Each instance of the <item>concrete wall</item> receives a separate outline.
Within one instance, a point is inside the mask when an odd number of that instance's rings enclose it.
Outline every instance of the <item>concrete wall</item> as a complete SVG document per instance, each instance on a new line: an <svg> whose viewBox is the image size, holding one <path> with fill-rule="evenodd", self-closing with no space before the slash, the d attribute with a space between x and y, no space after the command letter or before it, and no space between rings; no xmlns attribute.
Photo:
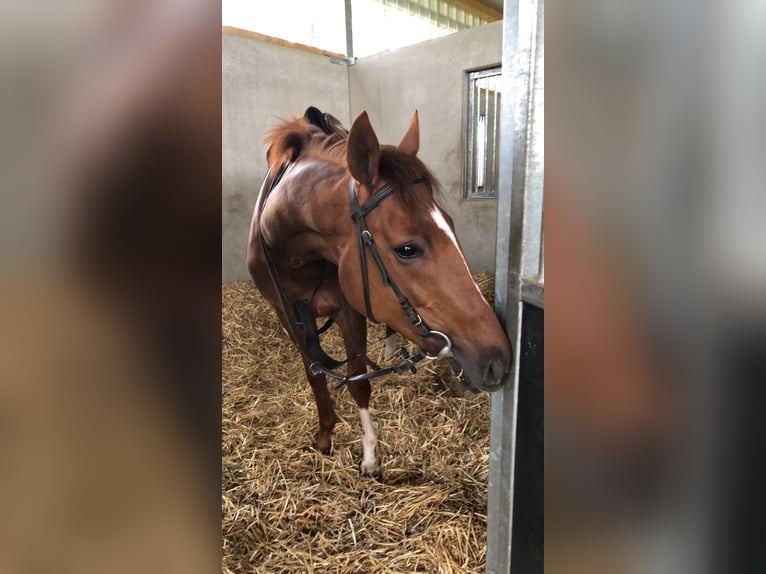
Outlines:
<svg viewBox="0 0 766 574"><path fill-rule="evenodd" d="M347 125L349 121L348 74L346 65L333 64L327 57L272 44L223 33L222 53L222 280L226 282L249 278L245 264L245 255L247 235L258 191L266 173L265 150L261 139L278 118L302 114L308 106L313 105L330 112Z"/></svg>
<svg viewBox="0 0 766 574"><path fill-rule="evenodd" d="M496 199L466 199L463 185L465 121L464 117L466 81L464 71L500 64L502 53L502 21L490 24L426 42L361 59L350 69L350 95L352 116L366 109L381 142L395 144L399 142L414 109L419 111L421 141L419 156L435 173L444 187L445 199L442 203L455 221L457 234L473 272L495 269Z"/></svg>
<svg viewBox="0 0 766 574"><path fill-rule="evenodd" d="M224 282L249 278L244 263L246 239L255 200L265 173L265 152L261 140L276 118L300 114L311 104L336 116L347 126L357 113L367 110L381 143L399 143L413 110L419 109L421 136L420 157L435 173L445 189L444 206L455 220L458 235L473 271L493 270L496 220L496 200L464 200L463 180L465 71L497 64L501 61L502 23L498 22L434 40L361 59L351 66L333 64L327 57L223 33L223 197L222 278Z"/></svg>

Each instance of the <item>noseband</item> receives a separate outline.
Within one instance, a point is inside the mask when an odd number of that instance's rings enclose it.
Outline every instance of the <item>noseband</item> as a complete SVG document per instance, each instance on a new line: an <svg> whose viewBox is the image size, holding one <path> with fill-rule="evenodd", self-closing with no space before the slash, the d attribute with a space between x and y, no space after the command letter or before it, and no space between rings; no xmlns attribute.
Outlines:
<svg viewBox="0 0 766 574"><path fill-rule="evenodd" d="M351 217L356 227L365 310L368 319L374 323L378 323L374 316L371 305L366 250L370 252L371 257L380 273L383 284L392 290L406 315L418 334L417 350L409 356L404 348L400 349L403 358L393 365L381 367L374 362L358 347L355 355L341 362L331 358L322 350L318 336L331 325L332 318L318 331L308 312L308 300L293 302L294 313L289 312L289 299L272 259L269 247L260 233L261 244L269 274L277 293L292 336L301 353L308 362L311 374L315 376L323 374L337 381L336 389L348 382L370 380L393 372L416 371L415 364L423 360L447 359L458 379L463 380L463 371L452 354L452 342L444 332L430 329L398 287L388 271L365 221L365 217L394 191L393 185L388 184L377 190L360 206L357 197L353 178L349 177L348 194ZM355 358L360 358L374 370L362 374L349 375L333 370ZM443 340L444 345L434 356L422 348L422 342L429 337L437 337ZM274 189L290 165L286 164L281 166L271 183L266 196ZM348 319L348 305L341 291L343 311ZM258 223L260 227L260 212L266 200L264 196L259 207ZM303 343L298 335L298 324L303 328ZM413 175L413 184L424 180L418 175Z"/></svg>

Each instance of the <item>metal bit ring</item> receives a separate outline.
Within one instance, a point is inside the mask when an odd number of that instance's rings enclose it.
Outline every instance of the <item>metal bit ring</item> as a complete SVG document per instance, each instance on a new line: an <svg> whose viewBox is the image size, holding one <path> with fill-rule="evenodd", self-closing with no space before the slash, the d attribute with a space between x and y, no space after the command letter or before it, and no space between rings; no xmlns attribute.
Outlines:
<svg viewBox="0 0 766 574"><path fill-rule="evenodd" d="M443 338L445 345L436 355L431 355L420 346L420 342L423 338L419 338L418 347L425 355L425 358L429 360L436 360L446 358L452 354L452 343L447 335L439 331L431 330L427 336L435 335Z"/></svg>

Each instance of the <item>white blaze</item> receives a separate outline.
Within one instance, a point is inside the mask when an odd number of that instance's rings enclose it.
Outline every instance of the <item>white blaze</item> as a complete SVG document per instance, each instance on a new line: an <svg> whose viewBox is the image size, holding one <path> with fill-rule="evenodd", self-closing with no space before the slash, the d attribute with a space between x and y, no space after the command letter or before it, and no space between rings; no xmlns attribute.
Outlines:
<svg viewBox="0 0 766 574"><path fill-rule="evenodd" d="M434 207L431 213L432 219L437 227L444 232L453 244L459 255L467 272L469 277L473 278L469 267L453 231L439 208ZM474 287L481 296L481 291L476 283L472 280Z"/></svg>

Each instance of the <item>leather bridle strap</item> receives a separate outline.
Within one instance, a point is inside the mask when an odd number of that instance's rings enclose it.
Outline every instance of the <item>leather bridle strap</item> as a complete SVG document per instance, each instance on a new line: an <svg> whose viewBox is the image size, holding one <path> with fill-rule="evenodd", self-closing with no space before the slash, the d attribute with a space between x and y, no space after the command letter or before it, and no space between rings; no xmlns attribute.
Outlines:
<svg viewBox="0 0 766 574"><path fill-rule="evenodd" d="M416 328L419 336L424 338L430 335L432 331L427 326L414 308L400 290L388 272L371 234L366 224L365 217L393 192L393 186L389 184L381 188L374 193L360 206L355 191L354 178L349 178L348 192L351 217L357 228L357 233L365 310L368 318L374 323L378 323L373 314L370 298L369 282L365 252L365 248L369 249L370 254L380 273L383 285L391 288L409 320Z"/></svg>
<svg viewBox="0 0 766 574"><path fill-rule="evenodd" d="M263 185L266 192L262 194L257 210L257 221L260 244L267 270L278 297L282 313L290 335L302 355L309 363L317 360L318 357L311 357L305 346L305 332L302 336L298 328L297 310L291 305L285 288L272 257L270 249L260 228L260 221L266 201L271 192L278 184L291 163L283 163L266 189L268 173Z"/></svg>
<svg viewBox="0 0 766 574"><path fill-rule="evenodd" d="M374 323L378 323L373 314L369 293L367 262L365 255L365 247L369 247L371 251L377 253L370 233L366 226L365 217L370 212L392 193L394 189L390 184L383 187L376 192L360 207L355 191L353 178L349 178L348 190L351 215L352 220L357 227L357 235L365 310L368 319ZM381 272L383 284L388 285L389 276L384 267L380 266L376 261Z"/></svg>

